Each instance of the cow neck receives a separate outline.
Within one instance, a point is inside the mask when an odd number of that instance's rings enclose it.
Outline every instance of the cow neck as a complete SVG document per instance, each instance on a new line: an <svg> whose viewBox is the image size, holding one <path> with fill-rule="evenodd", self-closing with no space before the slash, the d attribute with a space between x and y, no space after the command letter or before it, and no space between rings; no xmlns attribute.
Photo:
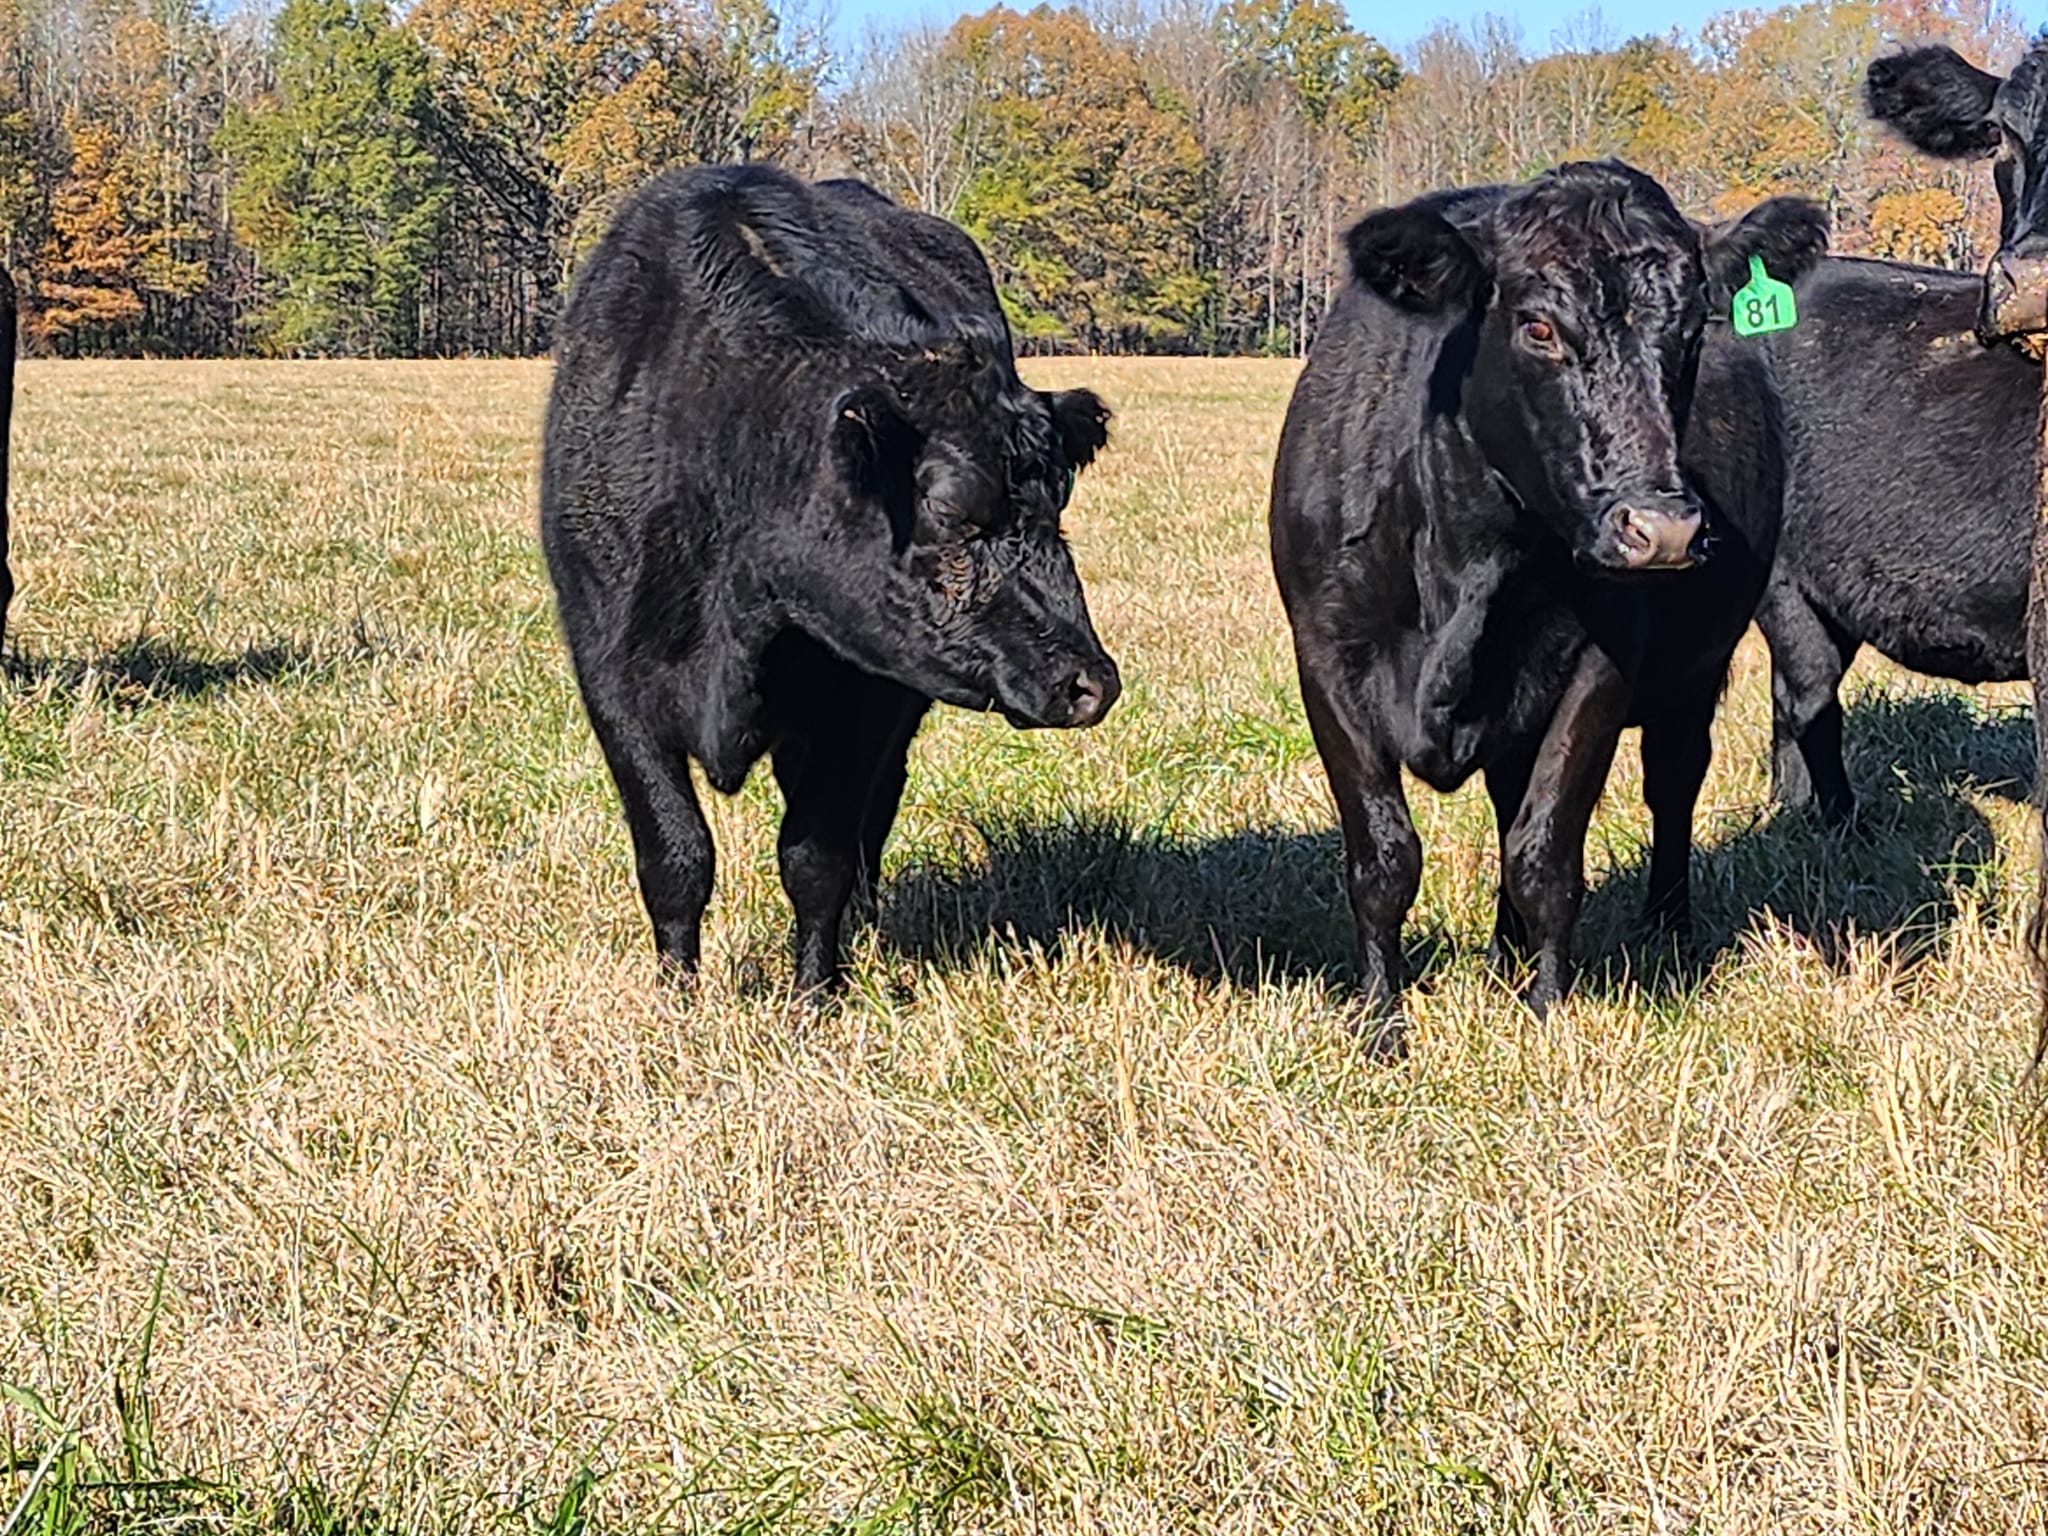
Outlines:
<svg viewBox="0 0 2048 1536"><path fill-rule="evenodd" d="M1423 643L1414 682L1416 717L1433 773L1454 780L1463 776L1459 766L1477 748L1465 704L1485 670L1480 660L1489 640L1497 648L1505 636L1497 615L1522 584L1516 579L1538 555L1528 536L1528 513L1521 497L1463 432L1437 444L1441 457L1432 469L1443 478L1435 493L1422 498L1425 525L1416 531L1424 546L1414 551L1418 629Z"/></svg>

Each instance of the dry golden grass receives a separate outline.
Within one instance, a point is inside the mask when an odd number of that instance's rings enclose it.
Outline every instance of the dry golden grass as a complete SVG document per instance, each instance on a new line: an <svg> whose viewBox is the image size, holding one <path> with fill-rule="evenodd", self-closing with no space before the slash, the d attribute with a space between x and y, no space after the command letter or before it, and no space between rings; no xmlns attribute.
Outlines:
<svg viewBox="0 0 2048 1536"><path fill-rule="evenodd" d="M1373 1065L1338 1025L1347 946L1331 817L1264 556L1265 478L1292 371L1282 364L1073 362L1031 371L1099 386L1122 410L1117 442L1070 517L1101 632L1125 665L1127 697L1099 732L1029 735L943 711L920 740L879 924L856 935L846 1005L817 1020L792 1013L767 776L712 812L723 855L702 1002L685 1008L657 987L614 796L571 689L533 539L532 464L545 371L537 365L26 365L18 421L16 653L0 697L0 1311L0 1504L36 1530L927 1532L2008 1532L2048 1527L2048 1248L2040 1135L2017 1081L2030 1041L2028 983L2013 942L2030 862L2019 786L2032 757L2018 693L1966 694L1869 666L1851 679L1853 772L1869 811L1855 838L1762 812L1769 707L1762 649L1745 647L1699 822L1703 963L1688 970L1628 947L1646 831L1630 747L1594 829L1582 994L1538 1028L1483 970L1495 854L1484 794L1414 797L1429 860L1410 953L1421 978L1407 1062Z"/></svg>

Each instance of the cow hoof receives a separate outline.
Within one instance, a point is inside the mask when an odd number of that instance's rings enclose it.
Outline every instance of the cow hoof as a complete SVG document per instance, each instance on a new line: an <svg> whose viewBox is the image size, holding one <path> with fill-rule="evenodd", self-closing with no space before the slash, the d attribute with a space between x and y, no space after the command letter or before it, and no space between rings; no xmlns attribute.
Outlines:
<svg viewBox="0 0 2048 1536"><path fill-rule="evenodd" d="M1377 1063L1391 1063L1403 1060L1408 1056L1407 1032L1408 1022L1404 1011L1360 1004L1352 1010L1345 1021L1345 1028L1358 1042L1365 1059Z"/></svg>
<svg viewBox="0 0 2048 1536"><path fill-rule="evenodd" d="M687 1000L696 998L700 985L700 975L697 963L670 955L658 955L657 960L657 973L661 985L670 992Z"/></svg>

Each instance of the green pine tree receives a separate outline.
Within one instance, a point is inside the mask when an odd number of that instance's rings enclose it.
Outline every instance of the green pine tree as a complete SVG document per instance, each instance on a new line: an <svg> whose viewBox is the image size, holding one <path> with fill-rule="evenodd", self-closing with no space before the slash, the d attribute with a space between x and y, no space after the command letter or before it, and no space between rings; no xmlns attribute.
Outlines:
<svg viewBox="0 0 2048 1536"><path fill-rule="evenodd" d="M430 88L428 62L418 43L397 25L383 0L289 0L275 21L275 88L250 110L231 113L221 132L221 150L234 171L228 201L238 236L259 258L266 298L250 320L264 349L276 354L409 354L420 346L423 307L452 194L443 168L416 125Z"/></svg>

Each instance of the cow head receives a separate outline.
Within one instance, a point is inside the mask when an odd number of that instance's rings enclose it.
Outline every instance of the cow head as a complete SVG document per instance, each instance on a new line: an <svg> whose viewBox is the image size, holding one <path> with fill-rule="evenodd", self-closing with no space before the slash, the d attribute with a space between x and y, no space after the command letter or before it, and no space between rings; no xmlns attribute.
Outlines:
<svg viewBox="0 0 2048 1536"><path fill-rule="evenodd" d="M1088 390L1041 392L1022 385L1010 364L1007 339L963 337L892 353L832 400L818 475L834 534L821 554L836 566L811 588L831 610L819 620L823 640L863 666L932 697L973 708L994 708L1021 727L1086 727L1102 719L1121 691L1118 669L1095 635L1080 582L1059 525L1076 477L1105 445L1110 411Z"/></svg>
<svg viewBox="0 0 2048 1536"><path fill-rule="evenodd" d="M1976 68L1947 46L1921 47L1871 61L1867 69L1864 94L1867 111L1917 148L1944 160L1995 157L1993 175L2000 201L2000 245L1987 270L1978 330L1986 341L2048 331L2048 41L2039 42L2003 77Z"/></svg>
<svg viewBox="0 0 2048 1536"><path fill-rule="evenodd" d="M1704 325L1749 278L1749 258L1761 255L1771 275L1788 282L1808 268L1825 246L1825 218L1810 202L1768 201L1727 226L1703 230L1685 220L1656 181L1618 162L1565 164L1465 216L1451 202L1427 199L1371 215L1350 231L1349 250L1356 279L1401 309L1455 319L1445 353L1468 346L1462 417L1499 481L1589 567L1614 572L1684 568L1703 556L1702 507L1680 471L1679 447L1690 406Z"/></svg>

